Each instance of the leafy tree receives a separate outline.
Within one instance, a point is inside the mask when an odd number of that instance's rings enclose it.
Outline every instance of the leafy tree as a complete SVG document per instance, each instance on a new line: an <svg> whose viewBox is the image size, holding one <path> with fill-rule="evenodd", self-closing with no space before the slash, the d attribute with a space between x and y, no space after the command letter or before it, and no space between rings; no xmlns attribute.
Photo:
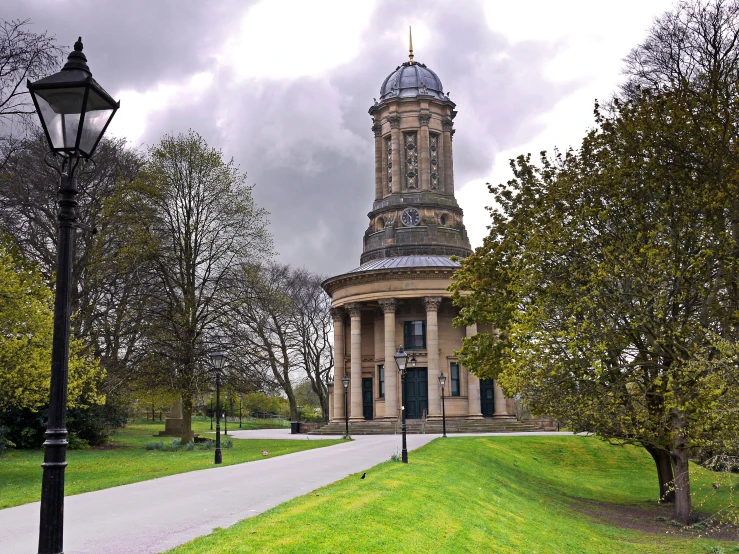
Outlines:
<svg viewBox="0 0 739 554"><path fill-rule="evenodd" d="M183 439L190 440L193 397L204 387L209 389L208 356L219 333L222 318L229 313L227 292L234 287L234 276L238 268L257 258L271 256L271 239L267 231L266 211L255 206L250 187L245 185L245 177L232 161L225 161L220 151L210 148L199 135L191 131L187 135L167 136L151 150L138 178L121 191L115 202L117 215L129 237L120 257L133 265L143 283L146 326L142 340L146 354L139 363L146 386L174 389L181 394L183 414Z"/></svg>
<svg viewBox="0 0 739 554"><path fill-rule="evenodd" d="M37 410L48 403L51 371L51 350L53 327L53 294L45 285L38 271L30 264L24 262L18 254L14 255L6 242L0 242L0 411L15 409ZM70 408L103 402L105 398L97 394L97 386L103 374L94 360L84 354L84 344L76 339L70 343L68 401Z"/></svg>
<svg viewBox="0 0 739 554"><path fill-rule="evenodd" d="M739 230L736 139L739 101L736 77L737 2L685 3L656 23L647 41L630 56L632 78L607 110L596 106L596 128L585 138L579 151L542 157L539 167L523 156L512 163L514 178L506 184L490 188L497 205L491 209L491 232L480 249L464 262L453 287L455 300L463 309L458 324L489 323L497 330L465 340L460 361L482 376L496 376L508 392L519 392L534 410L568 420L574 429L593 432L611 441L642 444L655 458L662 496L670 500L669 487L674 488L675 518L686 523L691 518L689 455L698 446L724 447L736 440L739 349L737 345Z"/></svg>
<svg viewBox="0 0 739 554"><path fill-rule="evenodd" d="M76 233L73 269L72 309L75 316L72 322L72 335L85 341L93 353L100 358L102 367L106 370L106 378L102 386L106 393L120 394L122 385L137 373L133 370L140 352L136 347L145 320L141 315L142 295L139 289L142 284L136 266L125 266L121 256L128 239L129 231L117 215L114 203L121 188L125 189L136 175L142 162L141 155L128 147L124 140L102 139L94 162L79 168L77 177L80 190L78 213L82 224L100 229L97 235L83 230ZM0 174L0 227L27 259L34 261L49 286L53 286L56 261L57 220L56 191L59 182L58 169L48 157L48 148L42 133L38 132L21 142Z"/></svg>

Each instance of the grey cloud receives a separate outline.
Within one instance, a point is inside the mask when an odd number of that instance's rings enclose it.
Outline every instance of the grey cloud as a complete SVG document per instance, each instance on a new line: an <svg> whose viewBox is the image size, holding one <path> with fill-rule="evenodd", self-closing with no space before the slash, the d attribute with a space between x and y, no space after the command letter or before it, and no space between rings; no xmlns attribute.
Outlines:
<svg viewBox="0 0 739 554"><path fill-rule="evenodd" d="M226 70L216 74L213 87L196 103L183 108L172 107L151 116L144 140L155 144L163 134L194 129L229 156L233 156L254 184L256 200L271 213L271 227L281 260L327 275L347 271L357 266L374 190L374 143L368 109L386 75L408 58L405 48L388 29L409 21L423 21L434 38L423 51L416 49L416 58L436 71L457 105L455 148L456 185L487 174L496 153L531 139L539 130L537 119L578 85L553 83L545 78L546 65L557 55L557 45L536 41L512 44L488 28L481 4L474 2L401 3L389 1L380 2L362 36L357 58L319 77L284 80L251 79L235 84ZM123 4L101 14L89 9L82 21L96 47L89 52L93 70L107 88L114 89L110 82L147 89L147 83L186 76L214 68L208 53L217 49L240 21L246 8L242 3L137 2ZM61 12L69 13L70 6L84 6L81 2L62 4L41 17L47 5L16 3L13 10L19 18L32 17L38 26L49 28L59 37L78 33Z"/></svg>

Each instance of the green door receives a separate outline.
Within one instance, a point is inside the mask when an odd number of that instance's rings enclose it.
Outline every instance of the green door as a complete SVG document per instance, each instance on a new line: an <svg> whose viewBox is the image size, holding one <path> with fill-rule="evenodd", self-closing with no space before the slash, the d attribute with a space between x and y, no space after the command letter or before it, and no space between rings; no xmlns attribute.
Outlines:
<svg viewBox="0 0 739 554"><path fill-rule="evenodd" d="M411 368L407 370L405 388L405 393L406 419L420 419L424 413L428 413L428 388L427 383L428 381L426 368Z"/></svg>
<svg viewBox="0 0 739 554"><path fill-rule="evenodd" d="M362 381L363 409L363 415L366 420L373 420L373 401L372 378L363 378Z"/></svg>
<svg viewBox="0 0 739 554"><path fill-rule="evenodd" d="M494 413L494 381L491 379L481 379L480 382L481 410L483 417L493 417Z"/></svg>

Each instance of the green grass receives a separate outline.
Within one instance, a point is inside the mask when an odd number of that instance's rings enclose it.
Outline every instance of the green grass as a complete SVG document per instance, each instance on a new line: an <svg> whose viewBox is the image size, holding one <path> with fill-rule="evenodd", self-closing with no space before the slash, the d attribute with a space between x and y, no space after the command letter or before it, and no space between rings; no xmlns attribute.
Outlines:
<svg viewBox="0 0 739 554"><path fill-rule="evenodd" d="M346 552L462 553L479 552L520 554L531 553L679 553L704 554L718 544L728 553L735 552L736 543L718 542L687 536L665 522L655 533L623 529L586 515L583 510L593 501L652 508L658 492L653 462L642 448L610 446L594 438L576 437L441 438L410 454L410 465L389 461L370 470L362 481L357 474L281 505L265 513L171 550L176 554L257 552L261 553ZM696 496L705 498L714 493L709 482L716 477L694 466ZM721 504L716 496L703 505L709 510Z"/></svg>
<svg viewBox="0 0 739 554"><path fill-rule="evenodd" d="M131 424L114 434L112 444L104 449L76 450L68 451L65 484L65 495L71 495L202 469L213 467L214 450L197 450L188 452L183 448L175 452L145 450L145 445L149 442L161 440L166 444L171 443L172 437L153 438L163 428L163 424L138 424ZM0 460L0 509L40 500L43 450L7 450ZM234 440L233 448L223 450L223 465L231 465L263 458L262 451L267 450L270 457L336 444L342 440L307 440L304 435L300 440ZM210 421L193 421L194 432L207 436L210 431ZM238 430L238 423L230 424L230 430Z"/></svg>

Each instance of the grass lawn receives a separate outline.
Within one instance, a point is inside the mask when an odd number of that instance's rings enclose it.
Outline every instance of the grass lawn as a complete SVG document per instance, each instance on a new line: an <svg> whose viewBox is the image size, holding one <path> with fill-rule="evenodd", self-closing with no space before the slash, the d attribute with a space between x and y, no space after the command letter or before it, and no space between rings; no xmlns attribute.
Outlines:
<svg viewBox="0 0 739 554"><path fill-rule="evenodd" d="M738 543L710 541L655 519L655 515L671 516L669 507L654 505L658 493L654 464L644 449L610 446L594 438L563 436L555 437L441 438L410 454L410 465L388 461L368 471L364 481L355 475L281 505L264 513L171 550L175 554L260 552L301 553L307 552L500 553L578 553L686 553L697 554L739 552ZM694 494L707 512L729 502L731 483L724 482L717 492L710 485L719 478L693 466ZM646 531L617 526L609 515L626 511L642 518Z"/></svg>
<svg viewBox="0 0 739 554"><path fill-rule="evenodd" d="M65 495L72 495L147 480L164 476L213 467L214 449L188 452L183 448L175 452L146 450L145 445L149 442L161 440L166 444L171 443L172 437L155 438L154 435L164 428L164 423L131 424L115 433L111 445L103 449L73 450L67 452L68 464L65 481ZM43 451L39 450L6 450L0 461L0 509L40 500ZM307 440L305 435L299 440L234 440L233 448L223 450L223 465L231 465L263 458L262 451L267 449L270 457L336 444L342 440ZM202 435L210 433L210 421L193 421L193 430ZM238 430L238 423L229 423L230 430ZM250 427L260 424L249 422Z"/></svg>

